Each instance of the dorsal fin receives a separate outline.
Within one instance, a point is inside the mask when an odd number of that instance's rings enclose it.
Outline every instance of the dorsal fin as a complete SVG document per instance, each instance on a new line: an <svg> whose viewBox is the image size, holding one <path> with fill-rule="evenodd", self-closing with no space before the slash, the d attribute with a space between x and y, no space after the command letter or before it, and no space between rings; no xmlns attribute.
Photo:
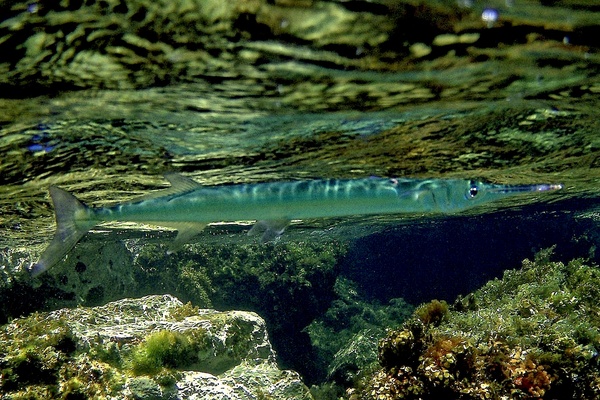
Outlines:
<svg viewBox="0 0 600 400"><path fill-rule="evenodd" d="M168 190L173 190L175 193L198 189L203 186L201 184L189 178L178 173L165 173L164 177L172 186Z"/></svg>
<svg viewBox="0 0 600 400"><path fill-rule="evenodd" d="M133 201L136 202L150 200L165 196L178 194L197 189L201 188L203 186L201 184L193 180L178 173L167 173L163 175L166 180L172 185L166 189L155 191L150 193L134 199Z"/></svg>

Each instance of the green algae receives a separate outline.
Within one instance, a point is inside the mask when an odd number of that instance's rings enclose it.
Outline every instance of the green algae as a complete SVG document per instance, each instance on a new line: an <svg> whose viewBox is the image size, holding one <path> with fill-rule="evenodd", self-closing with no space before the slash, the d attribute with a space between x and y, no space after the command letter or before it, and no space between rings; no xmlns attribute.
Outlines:
<svg viewBox="0 0 600 400"><path fill-rule="evenodd" d="M539 253L533 261L525 260L521 269L506 271L503 278L491 281L482 288L459 300L440 323L424 323L418 313L399 330L390 332L379 344L379 360L382 368L363 382L352 398L369 399L389 399L401 397L411 399L441 396L460 399L515 398L567 398L580 399L595 398L600 395L598 351L600 347L600 307L597 301L600 291L600 270L579 259L566 263L550 261L551 249Z"/></svg>
<svg viewBox="0 0 600 400"><path fill-rule="evenodd" d="M1 391L10 391L18 389L23 385L44 385L57 380L61 363L75 351L75 344L72 331L64 319L48 320L40 314L35 313L28 319L17 322L12 330L8 331L3 329L0 333L0 342L4 344L0 350L0 366L2 378L0 385Z"/></svg>
<svg viewBox="0 0 600 400"><path fill-rule="evenodd" d="M194 244L173 255L165 256L164 246L150 244L143 247L134 261L134 266L137 270L142 293L170 292L183 300L201 307L212 306L219 309L249 309L258 313L268 321L273 333L272 339L280 354L287 352L283 346L294 347L291 338L303 334L301 330L326 309L333 294L335 281L338 271L338 260L346 253L347 245L334 241L321 242L284 242L272 244L224 244L220 243ZM280 338L282 343L276 343Z"/></svg>
<svg viewBox="0 0 600 400"><path fill-rule="evenodd" d="M169 257L165 253L165 246L151 243L138 247L130 246L130 275L135 281L130 293L138 295L172 292L189 303L169 309L169 314L154 316L159 319L177 322L197 318L200 308L214 306L230 309L253 309L265 316L272 324L274 333L283 344L278 347L279 354L285 353L287 344L293 351L297 335L307 335L301 331L312 319L326 308L333 292L338 260L345 251L345 246L336 242L306 244L302 242L267 245L194 244ZM89 387L81 388L78 382L80 376L74 366L78 357L88 359L102 374L104 380L99 381L97 392L108 393L119 392L125 383L135 377L151 377L156 381L160 375L165 375L165 382L173 381L170 375L182 369L218 374L234 366L248 354L250 344L257 341L249 324L228 321L228 316L217 314L204 316L212 328L228 331L227 342L201 343L203 339L166 333L149 338L145 337L138 338L132 343L127 334L117 334L111 341L104 338L90 338L86 355L76 352L67 359L73 363L69 387L71 392L89 392ZM119 324L130 324L154 311L150 309L144 311L132 304L108 311L107 315L123 315ZM101 324L113 323L112 318L89 313L77 308L71 311L80 323ZM50 388L57 393L68 383L49 366L52 373L41 387ZM15 374L6 374L5 382L15 381L24 384L22 391L17 386L11 394L33 389ZM92 271L89 269L83 272L73 273L74 278L86 279ZM28 336L22 335L21 348L26 348ZM267 344L261 351L264 357L271 344ZM66 371L71 369L69 362L61 364Z"/></svg>
<svg viewBox="0 0 600 400"><path fill-rule="evenodd" d="M185 367L194 361L195 349L187 335L177 332L165 330L154 332L147 336L142 344L136 346L132 353L131 364L130 368L135 375L150 375L155 374L164 368L172 368Z"/></svg>
<svg viewBox="0 0 600 400"><path fill-rule="evenodd" d="M134 266L140 269L136 278L139 284L138 290L142 293L154 293L169 292L186 302L190 302L198 307L207 308L213 307L210 296L215 290L206 267L197 261L195 257L191 256L188 252L182 251L168 257L163 245L148 244L141 247L134 261Z"/></svg>
<svg viewBox="0 0 600 400"><path fill-rule="evenodd" d="M249 352L252 341L253 328L249 324L235 320L231 321L226 314L203 315L204 320L210 323L210 330L227 331L227 336L223 342L213 339L206 328L200 327L185 329L184 331L160 330L149 333L141 342L125 353L122 366L136 376L142 375L159 376L172 373L177 370L192 370L201 371L217 375L241 362ZM188 303L179 308L175 309L171 315L175 320L181 320L183 316L198 309Z"/></svg>
<svg viewBox="0 0 600 400"><path fill-rule="evenodd" d="M103 362L91 359L78 349L76 338L68 320L64 317L50 318L42 314L36 313L27 318L18 319L0 329L0 341L3 345L0 351L0 392L8 395L10 399L84 398L113 395L125 382L114 369Z"/></svg>
<svg viewBox="0 0 600 400"><path fill-rule="evenodd" d="M363 299L357 288L357 283L339 276L335 285L336 298L325 313L314 320L305 330L309 335L319 363L318 367L322 368L329 382L311 388L315 397L327 398L343 391L345 387L352 385L361 376L366 375L376 369L377 342L386 335L386 328L398 326L412 314L413 307L401 299L392 299L386 304L381 304L376 301L367 301Z"/></svg>
<svg viewBox="0 0 600 400"><path fill-rule="evenodd" d="M182 305L171 310L170 315L175 321L181 321L188 317L198 315L200 310L200 308L191 304L191 302L187 302Z"/></svg>
<svg viewBox="0 0 600 400"><path fill-rule="evenodd" d="M333 241L322 243L299 243L291 242L272 244L194 244L175 254L166 257L164 246L152 244L143 245L135 259L134 267L139 270L140 293L170 292L183 300L199 307L236 308L237 305L276 317L284 308L287 313L304 313L313 306L318 310L322 304L321 295L331 296L336 273L337 260L346 252L346 245ZM306 324L313 319L308 318Z"/></svg>

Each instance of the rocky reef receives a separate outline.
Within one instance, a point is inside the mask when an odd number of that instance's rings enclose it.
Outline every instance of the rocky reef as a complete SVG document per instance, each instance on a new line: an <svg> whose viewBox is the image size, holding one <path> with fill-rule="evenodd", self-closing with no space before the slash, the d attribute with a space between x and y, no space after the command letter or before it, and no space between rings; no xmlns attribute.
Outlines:
<svg viewBox="0 0 600 400"><path fill-rule="evenodd" d="M568 263L550 261L551 250L539 252L534 261L525 260L520 270L506 270L503 279L491 281L480 289L463 298L459 298L452 308L437 300L420 306L402 328L391 332L379 344L379 360L381 367L376 373L362 381L357 389L349 389L350 399L433 399L442 398L465 399L590 399L600 397L600 360L598 356L600 345L600 310L597 300L600 295L600 271L597 267L589 266L582 260L574 260Z"/></svg>
<svg viewBox="0 0 600 400"><path fill-rule="evenodd" d="M326 310L335 295L334 286L336 280L338 259L345 253L346 245L334 241L268 244L246 243L202 243L192 244L172 255L167 254L166 244L143 238L113 242L109 240L89 241L78 244L63 265L53 268L36 280L31 280L23 270L32 260L31 255L0 251L0 262L20 265L12 275L5 269L0 271L0 322L35 311L100 305L126 297L138 297L154 294L170 293L183 301L202 308L215 308L221 310L250 310L258 313L267 323L271 342L277 351L279 361L286 368L298 371L310 381L317 376L316 357L312 354L309 334L302 330Z"/></svg>
<svg viewBox="0 0 600 400"><path fill-rule="evenodd" d="M64 309L48 313L36 313L26 318L15 319L0 329L0 339L3 345L0 351L0 392L9 399L43 399L52 398L75 399L99 398L116 399L186 399L190 398L217 399L265 398L274 399L308 399L312 397L297 373L278 369L263 319L254 313L238 311L223 312L207 309L198 309L169 295L157 295L134 299L123 299L100 307Z"/></svg>

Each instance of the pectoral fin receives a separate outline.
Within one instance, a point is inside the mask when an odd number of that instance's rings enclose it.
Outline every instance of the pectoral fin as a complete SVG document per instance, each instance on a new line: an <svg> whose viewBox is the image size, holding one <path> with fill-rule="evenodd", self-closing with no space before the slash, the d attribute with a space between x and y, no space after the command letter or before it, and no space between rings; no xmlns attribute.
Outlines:
<svg viewBox="0 0 600 400"><path fill-rule="evenodd" d="M262 242L266 242L271 241L276 239L284 232L285 228L289 225L290 221L288 220L262 220L256 222L254 226L248 231L248 235L251 236L262 234L261 239Z"/></svg>

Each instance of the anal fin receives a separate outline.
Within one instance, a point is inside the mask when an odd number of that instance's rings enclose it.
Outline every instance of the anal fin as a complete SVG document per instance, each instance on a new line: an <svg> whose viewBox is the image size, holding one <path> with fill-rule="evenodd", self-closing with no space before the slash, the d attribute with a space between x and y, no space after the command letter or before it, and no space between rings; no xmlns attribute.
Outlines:
<svg viewBox="0 0 600 400"><path fill-rule="evenodd" d="M254 236L262 233L261 242L268 242L277 239L284 231L291 221L286 219L282 219L280 220L265 220L257 221L253 227L248 231L248 236Z"/></svg>

